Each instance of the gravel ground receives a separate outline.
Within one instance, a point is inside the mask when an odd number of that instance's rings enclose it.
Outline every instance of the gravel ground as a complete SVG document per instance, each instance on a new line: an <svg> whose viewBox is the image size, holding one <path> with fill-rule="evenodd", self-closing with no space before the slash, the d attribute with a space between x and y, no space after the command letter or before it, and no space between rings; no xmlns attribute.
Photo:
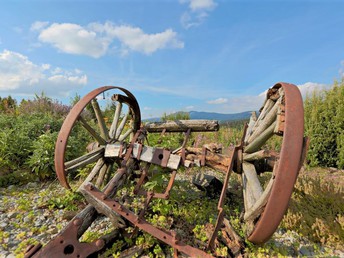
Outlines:
<svg viewBox="0 0 344 258"><path fill-rule="evenodd" d="M4 188L0 188L0 257L22 257L26 246L28 245L28 239L34 239L43 244L49 242L68 222L77 212L67 211L63 209L49 209L49 201L52 195L55 196L63 195L66 191L56 183L42 185L38 183L34 182L23 186L11 186ZM308 241L306 237L302 237L294 232L285 232L278 230L264 248L269 248L269 246L281 247L288 252L281 256L294 257L298 256L311 257L344 257L344 253L340 251L327 248ZM107 230L110 224L107 218L100 218L97 222L93 224L91 230Z"/></svg>

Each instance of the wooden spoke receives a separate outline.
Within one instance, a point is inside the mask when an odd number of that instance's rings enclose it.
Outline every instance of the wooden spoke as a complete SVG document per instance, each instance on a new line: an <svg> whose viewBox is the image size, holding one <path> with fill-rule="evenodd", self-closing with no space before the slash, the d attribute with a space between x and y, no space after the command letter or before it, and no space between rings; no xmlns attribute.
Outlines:
<svg viewBox="0 0 344 258"><path fill-rule="evenodd" d="M95 99L94 98L91 102L96 116L98 123L98 127L99 125L101 135L105 140L109 140L109 134L106 126L105 121L100 108L97 100Z"/></svg>
<svg viewBox="0 0 344 258"><path fill-rule="evenodd" d="M73 160L66 162L65 163L65 168L67 168L67 169L83 161L98 155L99 154L103 154L105 147L103 146L100 147L88 153Z"/></svg>
<svg viewBox="0 0 344 258"><path fill-rule="evenodd" d="M243 173L245 177L246 181L246 189L244 190L251 192L254 200L255 203L260 197L263 192L263 191L262 187L258 179L257 174L255 168L253 164L248 162L243 162Z"/></svg>
<svg viewBox="0 0 344 258"><path fill-rule="evenodd" d="M99 144L103 145L107 144L106 143L105 139L100 136L80 115L78 118L78 119L81 123L84 128L94 137Z"/></svg>
<svg viewBox="0 0 344 258"><path fill-rule="evenodd" d="M259 116L254 126L253 130L254 130L258 127L260 123L265 117L268 111L274 106L275 103L276 102L270 99L267 99Z"/></svg>
<svg viewBox="0 0 344 258"><path fill-rule="evenodd" d="M243 156L243 160L246 161L252 161L269 158L274 158L276 159L279 155L280 154L276 151L265 150L261 150L253 153L244 153Z"/></svg>
<svg viewBox="0 0 344 258"><path fill-rule="evenodd" d="M97 179L96 182L96 187L100 188L104 181L106 175L109 171L111 167L111 165L105 163L101 168Z"/></svg>
<svg viewBox="0 0 344 258"><path fill-rule="evenodd" d="M81 185L79 186L78 190L79 192L81 188L86 184L92 181L94 177L98 174L100 170L103 166L105 162L103 158L101 158L97 161L96 165L95 165L90 173Z"/></svg>
<svg viewBox="0 0 344 258"><path fill-rule="evenodd" d="M244 173L242 173L242 177L243 191L244 203L245 211L248 210L254 205L255 201L255 200L252 193L249 188L248 185L247 179Z"/></svg>
<svg viewBox="0 0 344 258"><path fill-rule="evenodd" d="M115 136L116 131L122 108L122 103L120 102L119 101L116 107L115 113L113 121L111 125L109 134L111 139L113 139Z"/></svg>
<svg viewBox="0 0 344 258"><path fill-rule="evenodd" d="M274 177L272 177L269 182L266 188L259 198L250 209L247 210L244 215L244 220L249 221L253 220L259 216L262 212L263 211L266 204L270 195L271 191L274 181Z"/></svg>
<svg viewBox="0 0 344 258"><path fill-rule="evenodd" d="M133 128L129 128L125 133L126 134L121 135L118 140L121 141L125 140L129 135L130 137L130 134L134 131Z"/></svg>
<svg viewBox="0 0 344 258"><path fill-rule="evenodd" d="M123 118L119 126L116 131L115 139L118 139L122 132L127 121L127 119L130 113L130 108L127 113Z"/></svg>
<svg viewBox="0 0 344 258"><path fill-rule="evenodd" d="M249 121L247 131L245 136L244 141L247 142L247 140L251 134L252 131L255 124L257 120L257 115L255 111L253 111L252 113L251 111L251 116Z"/></svg>
<svg viewBox="0 0 344 258"><path fill-rule="evenodd" d="M258 151L273 134L276 126L277 122L275 121L261 134L245 147L245 153L252 153Z"/></svg>
<svg viewBox="0 0 344 258"><path fill-rule="evenodd" d="M105 149L105 147L101 147L93 151L75 159L67 162L65 162L65 168L66 172L68 172L83 167L96 161L101 157L102 157Z"/></svg>
<svg viewBox="0 0 344 258"><path fill-rule="evenodd" d="M260 123L259 125L250 136L247 141L249 143L253 141L256 138L264 131L276 120L277 116L277 111L279 106L281 102L281 97L274 105L270 110L268 114L265 117Z"/></svg>

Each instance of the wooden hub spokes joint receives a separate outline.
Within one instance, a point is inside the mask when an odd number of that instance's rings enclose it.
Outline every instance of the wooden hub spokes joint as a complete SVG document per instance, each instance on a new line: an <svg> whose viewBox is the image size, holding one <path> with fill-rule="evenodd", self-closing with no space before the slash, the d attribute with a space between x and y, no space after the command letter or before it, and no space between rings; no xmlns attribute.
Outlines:
<svg viewBox="0 0 344 258"><path fill-rule="evenodd" d="M231 171L241 174L242 179L244 203L244 214L243 219L246 224L248 240L257 244L266 242L277 228L287 208L294 184L305 155L305 140L303 136L303 107L301 95L297 87L286 83L279 83L267 91L267 97L258 117L253 111L249 124L245 126L241 142L227 155L220 154L214 145L205 145L201 148L186 146L191 132L219 130L217 121L198 120L182 121L172 121L165 123L150 123L141 128L140 108L135 98L129 91L122 88L109 86L99 88L89 93L75 105L63 124L56 143L55 156L55 166L58 179L64 187L70 188L67 178L69 173L92 166L91 171L78 188L90 204L82 211L42 250L39 245L27 251L26 257L66 256L71 257L85 257L97 252L119 236L125 228L130 225L135 229L129 237L133 237L139 230L147 232L175 249L175 257L180 252L193 257L210 257L220 229L227 240L227 244L234 255L240 255L242 240L235 232L225 216L224 205ZM224 181L217 207L218 213L216 224L205 249L201 250L187 244L173 231L166 231L158 228L146 221L144 216L153 198L168 199L176 177L179 166L189 167L193 165L211 167L224 173ZM185 132L185 138L181 147L173 151L143 144L147 132ZM131 178L134 173L140 175L132 193L146 197L142 208L137 214L127 207L116 197L116 193ZM114 231L91 243L80 243L78 240L99 214L106 215L115 227ZM77 125L82 126L94 141L88 153L68 160L69 139ZM148 172L151 164L169 169L171 176L164 193L145 191L142 186L148 178ZM113 115L105 114L101 100L101 96L105 97L106 91L113 107ZM91 105L95 120L86 119Z"/></svg>

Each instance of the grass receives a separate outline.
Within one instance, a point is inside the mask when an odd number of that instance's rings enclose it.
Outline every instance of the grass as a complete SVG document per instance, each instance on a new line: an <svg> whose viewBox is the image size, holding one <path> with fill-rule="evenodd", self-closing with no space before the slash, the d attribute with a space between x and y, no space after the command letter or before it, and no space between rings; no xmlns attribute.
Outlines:
<svg viewBox="0 0 344 258"><path fill-rule="evenodd" d="M306 246L314 256L335 256L334 249L344 251L344 200L343 187L344 177L342 171L332 171L328 169L309 168L302 171L295 185L295 189L290 202L289 208L276 234L264 246L256 246L246 241L245 253L249 256L260 257L276 257L295 256L299 255L299 250ZM171 191L169 200L154 199L149 206L145 219L157 227L167 230L174 230L185 242L198 248L204 248L216 221L217 211L217 199L212 199L186 181L200 169L190 170L179 169L180 180L176 181ZM0 188L2 207L7 212L15 212L20 223L14 223L13 227L24 229L14 237L21 241L15 252L20 258L28 243L38 242L32 236L45 232L47 228L34 228L33 221L35 216L32 212L33 206L48 209L58 216L57 210L80 210L85 204L83 197L78 194L65 190L54 183L42 189L26 188ZM143 250L142 254L152 257L161 257L172 254L171 248L163 244L150 235L145 233L139 232L134 239L124 238L118 239L105 253L117 257L121 251L133 246L142 246ZM226 216L240 236L245 237L245 228L240 219L243 203L239 176L233 174L230 179L230 193L226 199L225 208ZM220 142L224 143L224 148L229 147L231 142L237 142L241 135L241 129L234 129L225 127L217 133L198 134L201 142ZM134 186L132 181L119 191L118 197L133 211L137 213L142 207L144 200L142 196L136 197L131 194ZM151 190L162 192L166 186L169 178L168 174L161 172L145 185L146 190ZM178 147L182 141L184 135L180 134L176 138L164 137L159 141L160 135L152 135L149 139L150 145L157 145ZM229 256L229 250L225 245L219 242L216 246L215 251L218 256ZM99 232L90 231L84 235L83 240L92 241L100 236ZM4 239L9 237L8 232L0 229L0 243L3 249L7 248ZM128 233L132 232L134 228L128 228ZM194 141L198 135L188 141ZM24 215L29 218L24 222ZM277 146L278 142L270 143ZM15 203L11 200L16 196ZM24 233L30 228L29 234Z"/></svg>

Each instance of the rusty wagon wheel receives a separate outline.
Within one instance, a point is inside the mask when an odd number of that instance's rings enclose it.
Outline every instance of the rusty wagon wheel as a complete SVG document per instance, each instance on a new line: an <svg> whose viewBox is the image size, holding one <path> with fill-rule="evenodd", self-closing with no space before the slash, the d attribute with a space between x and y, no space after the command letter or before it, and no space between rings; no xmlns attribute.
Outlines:
<svg viewBox="0 0 344 258"><path fill-rule="evenodd" d="M70 188L67 178L67 174L78 169L84 168L90 164L95 164L92 170L86 180L89 181L96 178L96 185L100 185L111 171L113 165L116 160L104 158L104 152L107 144L118 142L129 142L131 138L140 127L141 121L140 109L136 99L128 90L119 87L111 86L105 86L93 90L77 102L66 118L62 126L58 136L55 148L55 167L57 176L61 184L66 188ZM90 152L75 158L71 160L67 160L67 152L68 141L73 129L78 122L95 141ZM104 108L105 104L110 105L115 109L112 114L104 114ZM96 123L91 120L86 118L90 113L94 113ZM86 108L92 106L91 112Z"/></svg>
<svg viewBox="0 0 344 258"><path fill-rule="evenodd" d="M303 158L303 145L304 123L303 104L300 92L295 85L284 83L278 83L268 91L266 100L257 119L255 112L252 113L244 140L242 167L242 173L243 191L245 210L244 217L247 227L247 237L249 241L258 244L266 242L276 230L285 213ZM280 145L280 151L269 150L267 146L273 144ZM261 181L265 177L265 183Z"/></svg>

